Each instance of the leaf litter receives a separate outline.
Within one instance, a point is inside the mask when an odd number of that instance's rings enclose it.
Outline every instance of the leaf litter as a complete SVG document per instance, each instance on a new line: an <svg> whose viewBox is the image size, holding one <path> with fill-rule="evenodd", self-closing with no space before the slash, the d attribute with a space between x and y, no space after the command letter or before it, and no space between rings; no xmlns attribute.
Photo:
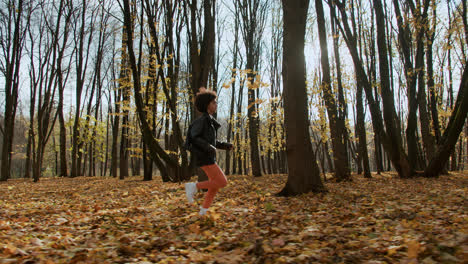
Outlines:
<svg viewBox="0 0 468 264"><path fill-rule="evenodd" d="M399 179L393 174L388 173L369 179L354 175L353 182L337 183L327 182L328 194L315 194L311 193L287 198L275 196L285 184L286 175L269 175L257 178L245 176L228 176L229 185L219 192L206 218L198 216L198 205L187 204L182 183L163 183L158 179L147 183L134 176L123 180L102 177L44 178L38 183L22 179L0 183L0 263L241 263L466 263L468 259L467 175L463 173L455 173L435 179L418 178L407 180ZM199 204L203 198L203 192L196 197Z"/></svg>

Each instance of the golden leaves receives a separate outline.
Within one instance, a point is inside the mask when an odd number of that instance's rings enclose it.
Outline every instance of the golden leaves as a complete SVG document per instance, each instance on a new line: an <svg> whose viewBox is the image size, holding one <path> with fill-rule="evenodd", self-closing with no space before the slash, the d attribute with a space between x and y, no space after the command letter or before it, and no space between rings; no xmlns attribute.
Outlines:
<svg viewBox="0 0 468 264"><path fill-rule="evenodd" d="M81 177L70 179L45 178L36 185L24 180L12 180L0 195L0 259L8 259L14 262L40 262L47 259L51 263L81 263L93 261L155 263L251 263L261 259L266 263L346 263L358 259L362 262L374 261L388 263L463 263L466 249L466 235L459 231L467 229L466 216L460 212L466 190L466 175L456 174L435 180L429 179L400 180L387 175L376 176L370 181L354 175L355 181L346 183L326 183L330 192L325 195L308 194L286 198L273 195L283 188L286 179L285 175L272 175L254 178L247 176L228 176L229 185L218 193L206 217L198 216L198 206L189 206L186 202L183 185L176 183L164 183L158 178L150 183L134 177L121 181L113 178ZM201 204L204 193L199 193L196 200Z"/></svg>

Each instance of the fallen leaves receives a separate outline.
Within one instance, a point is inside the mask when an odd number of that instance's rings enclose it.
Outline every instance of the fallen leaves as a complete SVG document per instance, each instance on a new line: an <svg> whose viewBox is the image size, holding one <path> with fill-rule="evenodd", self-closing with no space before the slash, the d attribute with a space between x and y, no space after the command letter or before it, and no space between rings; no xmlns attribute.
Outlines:
<svg viewBox="0 0 468 264"><path fill-rule="evenodd" d="M283 186L287 177L283 175L274 175L255 178L244 176L228 176L229 185L218 194L206 217L198 217L198 205L192 207L186 203L183 184L163 183L159 180L144 182L134 177L122 181L111 178L88 177L43 179L35 184L27 180L11 180L0 185L0 263L213 263L428 263L464 263L468 258L468 218L466 204L467 180L465 174L454 174L436 179L420 179L402 180L387 175L368 180L356 176L352 183L326 183L329 193L325 195L312 193L288 198L274 196ZM201 192L196 199L201 202L204 196Z"/></svg>

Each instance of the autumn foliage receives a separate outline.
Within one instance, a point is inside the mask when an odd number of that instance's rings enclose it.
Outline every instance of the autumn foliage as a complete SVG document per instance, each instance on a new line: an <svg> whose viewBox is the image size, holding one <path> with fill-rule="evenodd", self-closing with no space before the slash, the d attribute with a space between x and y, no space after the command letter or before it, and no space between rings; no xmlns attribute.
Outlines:
<svg viewBox="0 0 468 264"><path fill-rule="evenodd" d="M207 217L198 217L198 206L190 206L186 202L182 183L163 183L158 180L146 182L134 177L121 181L111 178L88 177L68 178L45 178L35 185L28 180L11 180L0 185L0 263L253 263L463 263L468 259L468 228L466 211L467 179L466 174L453 174L436 179L419 178L408 180L398 179L395 175L385 174L368 179L353 175L354 182L338 183L326 182L327 194L310 194L286 198L274 196L284 185L286 177L281 174L256 178L241 176L228 176L229 185L220 192Z"/></svg>

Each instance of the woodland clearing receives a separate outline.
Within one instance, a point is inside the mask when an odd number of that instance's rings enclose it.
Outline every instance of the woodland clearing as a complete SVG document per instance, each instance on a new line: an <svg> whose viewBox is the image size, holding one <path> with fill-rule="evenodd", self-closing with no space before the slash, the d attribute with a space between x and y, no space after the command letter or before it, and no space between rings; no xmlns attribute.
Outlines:
<svg viewBox="0 0 468 264"><path fill-rule="evenodd" d="M229 185L219 192L207 217L198 217L198 205L187 204L182 183L163 183L158 179L146 183L139 177L131 177L124 180L103 177L43 178L37 183L23 179L0 182L0 263L297 263L465 263L468 259L468 227L467 202L468 178L465 173L453 173L433 179L419 178L402 180L391 173L375 175L370 180L354 174L352 182L334 183L327 180L325 184L329 192L325 194L311 193L295 197L275 197L286 181L286 175L267 175L257 178L246 176L228 176ZM199 193L197 199L200 204L203 194Z"/></svg>

